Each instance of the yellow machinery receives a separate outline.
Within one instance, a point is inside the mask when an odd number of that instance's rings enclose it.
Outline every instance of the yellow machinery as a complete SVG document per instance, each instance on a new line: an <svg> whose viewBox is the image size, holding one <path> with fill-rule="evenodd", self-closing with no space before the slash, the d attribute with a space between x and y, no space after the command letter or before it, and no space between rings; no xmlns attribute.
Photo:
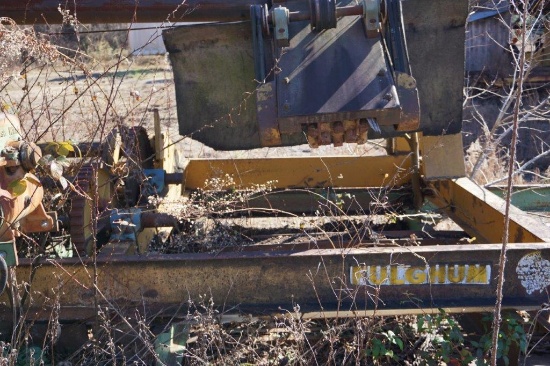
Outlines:
<svg viewBox="0 0 550 366"><path fill-rule="evenodd" d="M461 135L464 50L464 25L468 12L467 0L352 1L306 0L265 2L240 0L226 3L206 0L186 3L181 11L193 9L186 21L231 21L188 25L167 30L164 36L174 71L180 132L223 151L308 143L312 147L329 144L364 143L370 138L387 138L387 156L288 157L256 159L191 159L184 172L173 172L173 147L163 139L157 114L155 135L151 140L144 129L116 129L102 146L103 158L80 171L74 183L90 196L74 197L68 226L75 252L73 258L41 260L39 268L29 259L20 259L16 271L18 280L29 280L30 289L11 289L31 295L34 318L46 318L57 300L62 318L81 319L94 314L97 304L142 304L162 314L172 314L181 303L207 293L215 300L242 310L268 312L296 302L307 316L413 313L436 307L459 312L478 312L493 306L504 221L504 200L465 178ZM363 235L316 238L304 243L225 248L219 253L147 254L150 236L140 234L148 228L177 226L179 218L146 209L142 200L149 195L166 194L169 184L187 192L203 188L206 180L233 176L242 191L270 181L272 193L252 199L240 208L309 213L321 205L367 214L374 195L391 204L393 189L401 192L399 199L406 208L419 209L427 200L458 223L469 237L465 240L433 231L371 232ZM550 228L518 208L512 208L503 305L509 308L534 309L546 300L547 280L541 280L541 266L550 259ZM20 5L0 5L0 12L32 23L38 13L49 15L48 1L31 2L24 12ZM96 0L94 6L77 7L78 14L86 19L95 8L94 21L120 21L129 8L113 13L110 2ZM135 8L137 22L156 20L172 2L141 1ZM34 211L3 209L5 219L20 215L49 221L37 200ZM126 159L131 174L121 178L105 167L121 159ZM3 146L23 146L16 137ZM122 178L124 190L111 185ZM50 221L38 231L55 229ZM231 182L216 189L236 189ZM8 303L4 294L0 306Z"/></svg>

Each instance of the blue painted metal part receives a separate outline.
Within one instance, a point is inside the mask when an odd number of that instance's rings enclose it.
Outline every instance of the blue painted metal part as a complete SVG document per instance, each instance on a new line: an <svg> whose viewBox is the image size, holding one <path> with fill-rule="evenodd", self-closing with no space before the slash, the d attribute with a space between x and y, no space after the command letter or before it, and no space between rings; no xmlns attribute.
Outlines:
<svg viewBox="0 0 550 366"><path fill-rule="evenodd" d="M137 241L137 234L141 229L141 209L137 208L130 208L128 209L123 209L113 210L110 216L110 222L112 230L110 241Z"/></svg>
<svg viewBox="0 0 550 366"><path fill-rule="evenodd" d="M159 195L164 191L165 185L165 171L161 169L143 169L144 173L147 179L144 183L144 196Z"/></svg>
<svg viewBox="0 0 550 366"><path fill-rule="evenodd" d="M280 6L272 8L272 18L274 21L274 33L276 41L278 47L289 47L289 10L285 7Z"/></svg>
<svg viewBox="0 0 550 366"><path fill-rule="evenodd" d="M507 12L510 10L510 5L508 1L504 1L496 5L493 9L489 9L473 12L467 17L467 22L472 22L491 17L495 16L495 15Z"/></svg>

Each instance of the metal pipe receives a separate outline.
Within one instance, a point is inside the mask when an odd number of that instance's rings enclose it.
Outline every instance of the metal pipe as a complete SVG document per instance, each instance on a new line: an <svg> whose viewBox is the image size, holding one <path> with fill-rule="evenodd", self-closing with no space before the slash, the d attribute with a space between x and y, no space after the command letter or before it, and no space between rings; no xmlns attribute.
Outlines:
<svg viewBox="0 0 550 366"><path fill-rule="evenodd" d="M271 0L185 0L143 0L138 3L133 1L87 0L81 0L77 4L73 3L63 9L69 11L71 15L75 15L80 23L129 23L158 22L227 21L235 21L249 19L249 9L251 5L259 5L267 3L270 7ZM0 3L0 14L11 18L20 24L48 23L53 24L63 22L63 16L58 9L60 1L50 0L30 0L25 2L6 2ZM363 14L363 5L355 5L336 8L337 17ZM290 21L296 21L309 20L311 16L309 11L290 12Z"/></svg>
<svg viewBox="0 0 550 366"><path fill-rule="evenodd" d="M76 2L61 2L67 4L60 8L68 11L70 15L75 15L80 23L126 23L161 22L165 21L174 22L220 21L236 21L250 19L250 5L266 4L271 5L270 0L156 0L142 0L138 2L133 0L80 0ZM0 1L0 15L11 18L19 24L41 24L45 23L54 24L63 22L63 17L59 9L60 0L28 0L24 1Z"/></svg>
<svg viewBox="0 0 550 366"><path fill-rule="evenodd" d="M165 176L164 183L167 184L183 184L184 176L184 174L182 173L166 173Z"/></svg>
<svg viewBox="0 0 550 366"><path fill-rule="evenodd" d="M165 227L175 227L178 225L179 219L172 215L164 213L152 212L143 212L141 215L141 223L142 227L146 228Z"/></svg>
<svg viewBox="0 0 550 366"><path fill-rule="evenodd" d="M340 17L358 15L363 15L364 11L363 9L363 5L350 5L352 6L337 7L336 10L336 17Z"/></svg>
<svg viewBox="0 0 550 366"><path fill-rule="evenodd" d="M336 10L336 16L337 18L346 16L363 15L363 5L355 5L351 6L337 7ZM311 14L309 10L304 10L300 11L293 11L289 13L289 18L290 22L299 21L311 20ZM268 21L272 24L271 13L268 16Z"/></svg>

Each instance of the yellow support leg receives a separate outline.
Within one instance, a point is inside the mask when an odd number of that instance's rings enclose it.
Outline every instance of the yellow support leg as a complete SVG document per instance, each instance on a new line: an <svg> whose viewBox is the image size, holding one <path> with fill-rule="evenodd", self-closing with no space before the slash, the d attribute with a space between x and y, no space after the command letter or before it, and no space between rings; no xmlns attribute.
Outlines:
<svg viewBox="0 0 550 366"><path fill-rule="evenodd" d="M458 179L434 181L430 183L432 194L428 197L430 201L440 208L469 234L476 238L478 243L498 243L502 242L504 226L505 200L501 198L467 178L458 178ZM509 242L516 243L550 242L550 227L526 212L512 206L510 212Z"/></svg>

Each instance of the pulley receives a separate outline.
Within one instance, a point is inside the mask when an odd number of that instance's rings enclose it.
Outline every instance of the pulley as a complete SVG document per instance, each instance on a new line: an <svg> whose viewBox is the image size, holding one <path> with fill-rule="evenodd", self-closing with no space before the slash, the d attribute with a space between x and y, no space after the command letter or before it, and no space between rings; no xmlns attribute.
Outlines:
<svg viewBox="0 0 550 366"><path fill-rule="evenodd" d="M309 12L303 10L293 11L281 5L274 6L268 11L266 5L251 5L251 13L252 23L261 22L264 36L269 36L269 30L271 25L273 28L273 33L279 47L286 47L289 39L288 28L290 22L309 20L312 31L319 32L337 27L337 19L348 16L362 16L367 36L367 37L372 38L377 36L381 29L381 0L359 0L359 4L336 7L336 0L308 0L309 6Z"/></svg>
<svg viewBox="0 0 550 366"><path fill-rule="evenodd" d="M310 0L310 22L312 30L319 31L336 28L337 22L336 11L337 9L335 0Z"/></svg>

